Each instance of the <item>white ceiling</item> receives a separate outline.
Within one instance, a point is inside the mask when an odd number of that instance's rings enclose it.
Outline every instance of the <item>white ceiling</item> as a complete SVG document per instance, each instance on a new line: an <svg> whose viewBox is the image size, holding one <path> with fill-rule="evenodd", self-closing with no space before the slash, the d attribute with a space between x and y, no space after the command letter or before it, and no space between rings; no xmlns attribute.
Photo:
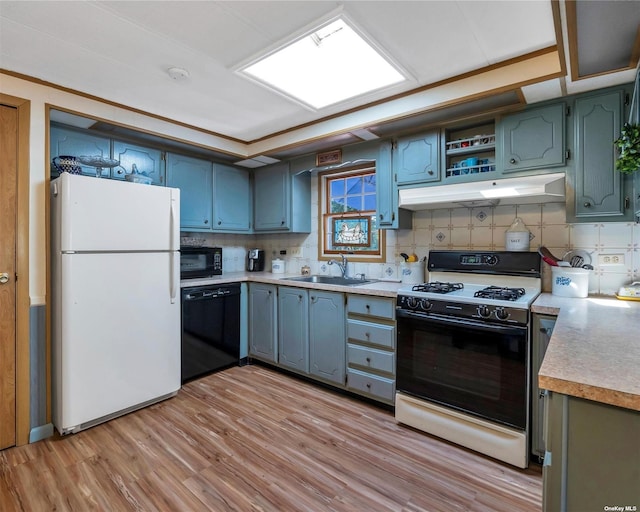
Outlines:
<svg viewBox="0 0 640 512"><path fill-rule="evenodd" d="M254 141L352 109L556 45L556 33L550 0L509 1L190 1L1 1L0 6L0 69L22 74L242 141ZM411 74L414 80L388 90L313 112L247 80L233 71L242 63L341 9L345 14ZM539 79L541 86L531 85L523 91L535 100L563 94L564 83ZM185 68L191 74L186 81L175 81L166 73L169 67ZM318 79L341 80L329 70L318 70Z"/></svg>

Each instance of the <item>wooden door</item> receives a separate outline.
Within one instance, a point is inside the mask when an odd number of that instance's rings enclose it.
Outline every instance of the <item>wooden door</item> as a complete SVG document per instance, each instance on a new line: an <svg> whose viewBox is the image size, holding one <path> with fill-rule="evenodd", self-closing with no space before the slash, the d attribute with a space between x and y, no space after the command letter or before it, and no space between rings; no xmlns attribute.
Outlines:
<svg viewBox="0 0 640 512"><path fill-rule="evenodd" d="M17 193L17 130L18 116L16 108L0 105L0 178L0 450L16 444L16 289L15 285L16 263L16 215Z"/></svg>

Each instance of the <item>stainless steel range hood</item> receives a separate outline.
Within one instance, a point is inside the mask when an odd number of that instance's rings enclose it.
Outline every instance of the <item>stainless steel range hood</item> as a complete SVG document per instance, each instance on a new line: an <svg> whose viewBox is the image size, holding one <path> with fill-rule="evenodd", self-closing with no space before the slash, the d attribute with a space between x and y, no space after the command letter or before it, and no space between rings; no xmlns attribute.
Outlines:
<svg viewBox="0 0 640 512"><path fill-rule="evenodd" d="M536 203L559 202L565 202L565 173L559 173L490 180L447 185L399 189L399 204L400 208L411 210L423 210L450 207L471 207Z"/></svg>

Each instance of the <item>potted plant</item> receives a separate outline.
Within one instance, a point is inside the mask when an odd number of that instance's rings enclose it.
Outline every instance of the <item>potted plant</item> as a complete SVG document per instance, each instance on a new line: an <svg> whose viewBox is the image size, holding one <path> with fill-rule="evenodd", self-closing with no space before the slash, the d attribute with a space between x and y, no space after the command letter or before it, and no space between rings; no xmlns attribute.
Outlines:
<svg viewBox="0 0 640 512"><path fill-rule="evenodd" d="M618 149L620 156L616 163L616 169L620 172L626 174L631 174L640 169L640 124L625 123L621 131L620 137L613 142Z"/></svg>

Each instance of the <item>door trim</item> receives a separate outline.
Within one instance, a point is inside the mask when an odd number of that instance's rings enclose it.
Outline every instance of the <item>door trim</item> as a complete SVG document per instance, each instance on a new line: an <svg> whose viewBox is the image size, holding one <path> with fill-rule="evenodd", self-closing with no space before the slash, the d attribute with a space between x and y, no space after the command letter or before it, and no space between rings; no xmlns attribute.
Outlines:
<svg viewBox="0 0 640 512"><path fill-rule="evenodd" d="M29 157L30 111L31 104L29 100L0 93L0 103L17 109L18 119L17 180L17 197L16 256L16 272L18 277L16 283L16 446L29 443L30 423L30 337L29 314L30 307L29 286L29 190L30 178Z"/></svg>

